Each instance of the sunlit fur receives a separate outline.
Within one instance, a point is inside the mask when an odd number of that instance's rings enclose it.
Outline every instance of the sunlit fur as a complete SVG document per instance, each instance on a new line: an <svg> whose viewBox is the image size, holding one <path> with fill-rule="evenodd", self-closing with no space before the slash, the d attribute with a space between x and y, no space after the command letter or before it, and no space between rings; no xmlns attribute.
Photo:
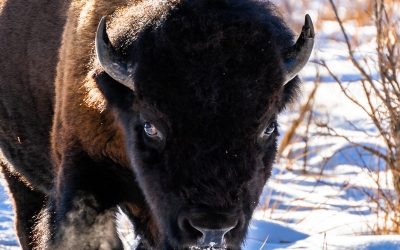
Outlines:
<svg viewBox="0 0 400 250"><path fill-rule="evenodd" d="M54 90L51 79L55 72L33 68L33 74L44 75L47 81L34 82L29 78L20 80L4 78L8 75L0 71L1 103L0 117L1 121L0 140L2 149L10 162L3 171L7 176L20 175L25 181L13 190L10 183L10 190L17 202L19 192L28 185L33 187L47 206L40 214L41 221L36 228L37 234L23 248L29 248L36 245L38 249L96 249L107 248L118 249L123 246L116 237L113 215L119 205L130 217L142 239L140 249L186 249L196 243L196 233L181 230L178 226L178 217L198 210L212 214L216 211L234 216L239 224L226 235L228 249L238 249L245 236L248 224L263 187L270 174L276 151L277 130L269 137L261 136L264 130L295 95L298 84L297 77L284 87L282 64L285 50L293 44L292 34L270 3L247 0L180 0L172 1L72 0L68 11L61 14L50 13L42 19L66 17L66 25L62 36ZM97 61L94 49L96 27L102 16L108 16L107 31L116 53L124 60L136 65L134 91L117 82L104 72ZM10 136L12 124L24 124L25 116L33 121L22 132L39 125L52 123L51 139L49 125L44 132L30 132L39 142L40 151L34 150L23 159L13 152L21 146ZM49 100L47 106L25 111L29 103L19 104L16 86L22 85L48 87L48 92L23 92L25 98ZM164 140L157 141L147 138L143 130L143 122L150 122L164 135ZM43 154L50 159L41 167L42 171L24 171ZM26 57L34 60L41 50L45 51L50 42L38 45L38 51ZM50 32L56 37L61 35L63 22ZM54 180L54 185L40 186L41 180ZM18 235L23 239L31 228L30 224ZM204 220L204 224L216 226L211 217ZM8 122L9 110L19 113ZM42 31L36 35L45 40L48 32ZM49 108L54 99L54 112L41 110ZM26 69L22 67L13 69L16 75ZM18 41L22 48L32 40ZM57 58L56 49L46 58ZM19 62L13 59L6 63L8 67ZM6 47L4 39L0 38L0 47ZM32 22L33 28L45 24ZM34 197L33 193L26 191L25 196ZM0 22L0 32L7 25ZM54 37L53 47L59 45ZM39 213L37 209L28 215ZM19 205L15 202L16 211Z"/></svg>

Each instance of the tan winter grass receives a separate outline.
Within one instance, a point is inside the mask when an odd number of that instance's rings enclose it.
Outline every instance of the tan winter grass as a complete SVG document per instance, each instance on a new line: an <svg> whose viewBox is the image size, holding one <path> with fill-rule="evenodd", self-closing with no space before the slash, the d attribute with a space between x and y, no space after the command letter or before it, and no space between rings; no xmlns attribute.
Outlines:
<svg viewBox="0 0 400 250"><path fill-rule="evenodd" d="M400 30L399 1L390 1L379 0L373 1L373 12L370 18L370 23L376 27L376 59L364 55L361 60L357 60L355 55L356 49L352 44L361 44L360 41L351 41L344 26L344 22L339 13L337 5L333 0L329 0L337 22L339 24L347 46L349 59L357 70L361 77L361 84L367 104L363 104L343 83L338 76L335 75L327 64L323 63L323 65L338 84L344 94L352 103L360 108L368 117L377 130L384 143L385 152L376 151L375 149L367 146L361 146L367 151L384 161L387 168L387 174L384 178L392 180L395 192L386 191L381 185L378 169L377 172L378 179L374 180L378 187L374 195L369 194L369 198L377 207L376 212L379 218L383 218L383 223L378 223L374 231L378 234L400 233L400 73L400 47L399 38ZM331 128L328 129L331 136L338 136L344 138L356 147L360 146L345 136L337 133ZM377 79L370 73L370 69L363 65L376 65Z"/></svg>

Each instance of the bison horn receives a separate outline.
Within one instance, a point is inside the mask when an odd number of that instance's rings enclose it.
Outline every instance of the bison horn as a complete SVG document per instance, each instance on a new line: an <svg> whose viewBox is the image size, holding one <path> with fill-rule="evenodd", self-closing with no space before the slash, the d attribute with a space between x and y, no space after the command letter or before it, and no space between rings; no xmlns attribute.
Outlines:
<svg viewBox="0 0 400 250"><path fill-rule="evenodd" d="M302 29L302 31L296 43L287 51L286 56L284 62L284 68L285 72L284 85L296 77L296 76L306 64L310 58L314 43L314 39L315 35L313 24L311 19L308 13L305 17L305 23Z"/></svg>
<svg viewBox="0 0 400 250"><path fill-rule="evenodd" d="M96 55L100 64L106 73L115 80L119 82L129 88L134 90L133 77L134 67L121 60L116 54L112 46L106 31L106 17L102 17L99 23L96 34L95 43Z"/></svg>

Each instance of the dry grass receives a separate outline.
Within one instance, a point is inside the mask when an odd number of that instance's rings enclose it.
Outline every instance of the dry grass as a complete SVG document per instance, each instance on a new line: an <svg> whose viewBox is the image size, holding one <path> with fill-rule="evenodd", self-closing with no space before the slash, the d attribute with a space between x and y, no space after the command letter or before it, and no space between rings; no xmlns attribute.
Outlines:
<svg viewBox="0 0 400 250"><path fill-rule="evenodd" d="M381 185L380 175L379 170L372 176L378 187L374 194L368 194L369 198L377 207L376 212L378 217L383 219L383 223L378 223L374 231L379 234L400 233L400 74L400 46L399 32L400 18L393 9L397 8L395 1L391 1L375 0L373 6L373 12L368 21L376 27L376 59L364 55L361 60L355 58L356 48L352 44L361 44L361 41L351 41L344 25L345 20L341 18L337 5L333 0L329 0L335 15L336 20L340 26L347 47L349 59L357 70L361 77L361 84L366 104L346 87L337 75L335 75L327 64L323 63L323 65L338 84L344 94L352 103L360 108L368 117L378 132L380 137L384 141L385 152L383 153L368 146L360 145L352 141L352 139L338 133L334 129L327 126L329 135L343 138L354 145L356 147L360 147L384 161L387 168L387 176L383 177L387 179L391 177L395 192L388 192ZM372 71L378 72L378 79L371 74L371 70L364 65L376 65Z"/></svg>
<svg viewBox="0 0 400 250"><path fill-rule="evenodd" d="M283 138L280 143L278 153L278 157L281 157L285 150L289 148L295 136L297 130L302 123L306 122L307 124L307 128L308 128L312 118L312 110L313 104L315 100L315 95L319 86L319 81L320 80L316 81L314 86L311 92L306 99L305 103L302 105L299 111L298 117L292 121ZM307 134L304 139L307 140ZM319 80L319 77L315 78ZM307 152L303 153L307 154Z"/></svg>
<svg viewBox="0 0 400 250"><path fill-rule="evenodd" d="M351 143L355 147L361 148L374 155L387 166L387 172L383 174L378 171L374 172L366 168L377 187L375 193L364 192L375 205L378 224L372 229L378 234L400 233L400 33L400 0L358 0L354 1L340 0L322 0L315 6L316 1L304 0L284 0L275 2L283 13L297 13L301 15L310 11L314 13L314 21L318 31L323 25L323 21L335 22L339 24L348 50L348 57L360 75L364 94L363 98L366 102L362 101L343 84L339 77L334 74L328 65L322 64L336 81L344 94L351 102L365 112L378 131L380 139L384 142L385 153L367 146L358 144L346 136L339 133L327 124L322 125L327 129L326 135L340 137ZM318 83L299 110L298 116L291 123L280 145L279 155L290 155L290 149L295 137L295 132L301 126L306 126L306 133L303 138L305 147L302 157L304 164L304 174L306 170L308 149L308 137L310 124L316 123L313 118L313 104ZM345 23L350 23L356 27L373 27L376 32L376 57L361 54L361 58L356 58L355 54L360 55L357 46L362 45L364 41L357 39L358 28L350 37L345 27ZM303 20L292 15L284 15L294 30L300 30ZM382 183L392 182L396 192L383 188ZM370 73L378 71L378 79ZM368 69L366 65L376 65ZM362 127L357 129L362 131Z"/></svg>
<svg viewBox="0 0 400 250"><path fill-rule="evenodd" d="M271 0L278 6L282 13L294 13L299 10L306 12L311 11L317 14L318 22L315 23L317 30L320 28L323 21L335 21L336 17L329 4L329 0L320 0L316 7L316 1L308 0ZM352 21L356 22L357 26L363 26L370 23L370 18L373 13L373 6L374 0L356 0L352 1L344 0L335 0L336 5L342 7L338 10L343 21ZM298 30L302 25L302 19L296 16L290 15L284 15L285 19L289 22L290 25ZM397 0L391 0L394 1L399 1Z"/></svg>

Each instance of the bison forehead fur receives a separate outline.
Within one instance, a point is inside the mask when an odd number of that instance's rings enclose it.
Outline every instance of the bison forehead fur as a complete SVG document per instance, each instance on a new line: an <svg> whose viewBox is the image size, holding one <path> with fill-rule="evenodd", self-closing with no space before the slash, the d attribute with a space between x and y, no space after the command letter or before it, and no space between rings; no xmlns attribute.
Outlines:
<svg viewBox="0 0 400 250"><path fill-rule="evenodd" d="M24 114L22 104L18 107L22 115L13 119L19 123L28 116L36 125L53 123L49 139L50 127L21 131L43 143L35 151L20 142L14 146L10 139L12 123L2 125L0 132L1 146L10 164L1 164L16 205L19 240L24 248L73 249L120 249L123 245L118 238L114 223L114 214L118 206L129 216L140 239L139 249L181 249L214 247L228 249L239 249L262 189L270 174L276 151L276 119L278 114L295 96L299 81L295 75L307 60L312 48L308 39L315 36L307 18L301 40L294 45L293 36L270 2L250 0L137 0L89 1L71 0L67 8L56 7L61 11L44 15L45 20L60 18L59 24L38 30L37 36L43 40L50 30L58 38L38 44L42 50L51 45L49 56L59 57L56 74L54 69L44 73L39 66L31 68L31 72L47 75L41 83L50 89L55 85L54 113L47 111L45 119ZM11 88L20 79L0 73L0 89ZM50 106L54 98L47 92L29 93L33 100L47 100ZM49 159L37 167L40 171L32 171L31 163L43 158ZM5 98L4 105L12 109L12 99L17 97L11 94ZM33 216L41 220L36 226L23 220ZM40 83L27 81L23 84L37 87ZM8 35L4 22L0 34ZM19 197L21 193L29 199L22 203ZM0 118L8 117L8 113L0 110ZM23 159L14 153L18 150L24 152ZM30 205L31 200L36 200L32 209L23 208ZM5 14L10 3L5 1ZM42 212L40 203L47 203ZM19 75L19 70L15 69L12 74ZM36 112L45 112L37 108Z"/></svg>

